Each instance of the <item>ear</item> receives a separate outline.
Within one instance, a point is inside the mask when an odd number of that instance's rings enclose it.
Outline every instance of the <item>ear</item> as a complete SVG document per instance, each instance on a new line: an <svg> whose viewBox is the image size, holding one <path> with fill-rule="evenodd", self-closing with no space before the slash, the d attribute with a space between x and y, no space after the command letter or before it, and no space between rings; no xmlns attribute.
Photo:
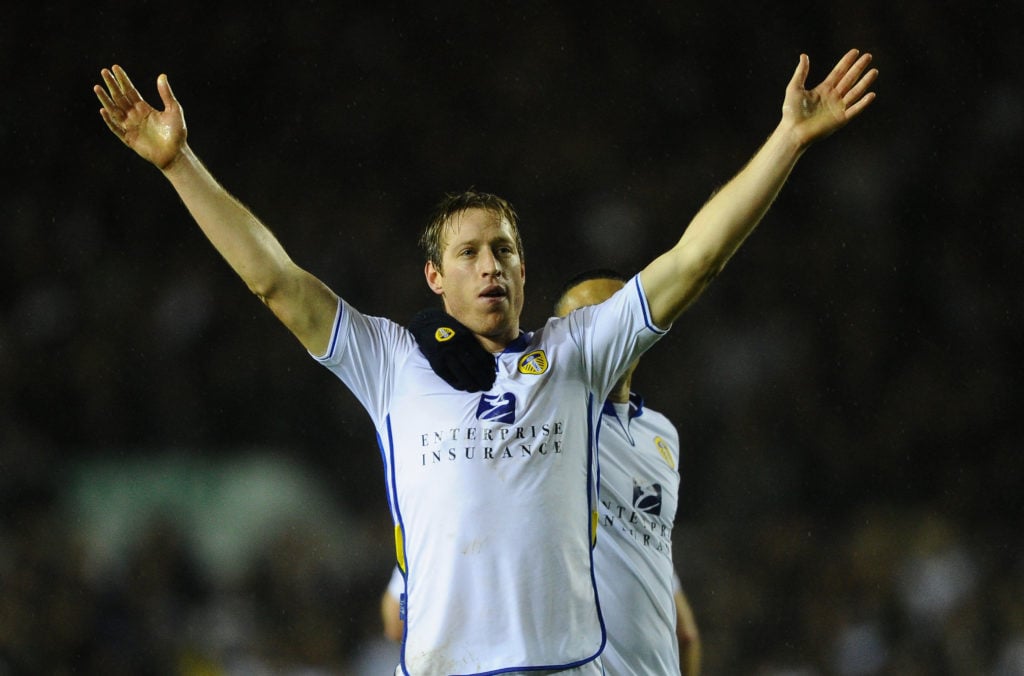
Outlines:
<svg viewBox="0 0 1024 676"><path fill-rule="evenodd" d="M438 295L443 295L443 274L437 270L431 261L427 261L425 265L424 272L427 283L433 292Z"/></svg>

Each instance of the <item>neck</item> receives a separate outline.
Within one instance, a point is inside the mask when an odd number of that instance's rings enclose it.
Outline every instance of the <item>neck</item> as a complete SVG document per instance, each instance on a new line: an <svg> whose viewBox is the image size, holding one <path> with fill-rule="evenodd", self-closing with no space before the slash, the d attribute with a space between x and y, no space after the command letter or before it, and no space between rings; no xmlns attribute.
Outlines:
<svg viewBox="0 0 1024 676"><path fill-rule="evenodd" d="M519 337L519 332L518 327L513 330L510 330L509 333L501 336L487 336L476 333L476 338L487 351L493 354L502 352L512 341Z"/></svg>
<svg viewBox="0 0 1024 676"><path fill-rule="evenodd" d="M628 403L632 378L626 377L616 383L607 398L614 403Z"/></svg>

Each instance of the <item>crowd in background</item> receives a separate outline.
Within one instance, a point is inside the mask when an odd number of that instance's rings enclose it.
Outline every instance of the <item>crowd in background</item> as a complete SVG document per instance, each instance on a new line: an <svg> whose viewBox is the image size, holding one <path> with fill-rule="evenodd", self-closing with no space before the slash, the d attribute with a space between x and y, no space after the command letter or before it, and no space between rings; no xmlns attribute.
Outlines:
<svg viewBox="0 0 1024 676"><path fill-rule="evenodd" d="M376 609L393 557L381 466L369 420L343 386L313 362L213 252L156 171L142 164L103 127L91 89L101 67L120 62L154 103L156 74L166 71L186 113L192 145L217 176L272 227L295 258L362 310L404 321L433 298L422 281L415 240L433 203L445 192L473 186L507 196L520 212L526 245L528 329L543 324L561 281L582 269L603 265L631 273L673 242L708 195L735 172L769 132L800 50L811 54L811 81L850 46L872 51L881 70L876 104L852 125L809 151L763 224L705 295L646 357L633 385L677 424L684 448L675 558L702 631L709 674L1012 674L1024 672L1024 553L1021 442L1022 193L1014 184L1024 131L1020 41L986 39L1019 17L1020 7L952 8L917 1L780 7L645 2L628 13L526 4L360 9L300 2L259 12L241 3L164 7L148 2L10 8L0 34L8 96L0 125L4 172L0 206L0 673L375 674L398 653L382 641ZM212 566L191 514L130 493L136 527L100 559L103 496L81 492L100 469L193 458L183 486L234 468L255 449L269 449L334 502L309 512L336 515L346 528L326 535L302 520L268 521L228 577ZM113 472L112 493L141 481L136 474ZM204 535L237 532L237 521L206 523ZM272 508L256 497L249 516Z"/></svg>
<svg viewBox="0 0 1024 676"><path fill-rule="evenodd" d="M0 595L0 674L117 674L374 676L391 673L399 648L383 638L378 608L392 566L386 524L378 519L375 532L335 540L297 520L267 526L235 575L225 580L207 566L194 539L173 516L156 511L140 517L140 527L121 556L99 567L70 510L52 491L39 487L11 512L2 534L4 594ZM722 518L686 519L676 534L676 557L692 604L699 615L707 672L763 675L982 674L1012 676L1024 670L1024 577L1020 567L1019 529L1007 524L976 533L934 511L868 503L842 521L772 511L739 524Z"/></svg>

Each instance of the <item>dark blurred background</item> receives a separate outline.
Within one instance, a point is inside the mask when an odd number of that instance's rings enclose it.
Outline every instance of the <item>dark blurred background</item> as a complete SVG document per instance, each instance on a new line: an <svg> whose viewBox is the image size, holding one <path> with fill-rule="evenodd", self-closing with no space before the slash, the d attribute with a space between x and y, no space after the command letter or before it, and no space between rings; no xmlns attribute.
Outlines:
<svg viewBox="0 0 1024 676"><path fill-rule="evenodd" d="M446 192L474 187L507 196L521 213L528 270L526 328L543 324L561 280L588 267L611 266L630 274L676 241L693 212L741 167L777 122L784 89L801 51L811 55L811 85L851 46L872 52L881 71L875 104L850 126L808 151L764 223L710 289L641 364L635 387L678 424L682 439L682 498L675 536L675 560L700 625L708 674L1024 674L1024 541L1021 505L1022 192L1019 169L1024 141L1022 3L868 2L857 3L645 2L605 6L518 2L407 6L402 3L27 3L5 8L0 24L2 180L0 193L0 674L385 674L398 653L381 639L376 607L393 561L381 466L369 419L341 383L314 362L220 261L161 176L118 142L103 125L92 89L102 67L120 63L154 105L156 75L166 71L186 113L191 145L219 179L273 228L295 258L363 311L403 320L432 300L414 242L432 205Z"/></svg>

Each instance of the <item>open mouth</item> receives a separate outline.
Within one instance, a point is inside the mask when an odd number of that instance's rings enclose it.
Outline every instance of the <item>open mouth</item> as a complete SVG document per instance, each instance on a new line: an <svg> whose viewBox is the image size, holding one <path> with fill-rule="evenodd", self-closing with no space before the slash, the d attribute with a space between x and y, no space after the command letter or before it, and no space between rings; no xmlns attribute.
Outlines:
<svg viewBox="0 0 1024 676"><path fill-rule="evenodd" d="M500 286L489 287L479 294L481 297L488 298L503 298L507 296L507 292L505 288Z"/></svg>

